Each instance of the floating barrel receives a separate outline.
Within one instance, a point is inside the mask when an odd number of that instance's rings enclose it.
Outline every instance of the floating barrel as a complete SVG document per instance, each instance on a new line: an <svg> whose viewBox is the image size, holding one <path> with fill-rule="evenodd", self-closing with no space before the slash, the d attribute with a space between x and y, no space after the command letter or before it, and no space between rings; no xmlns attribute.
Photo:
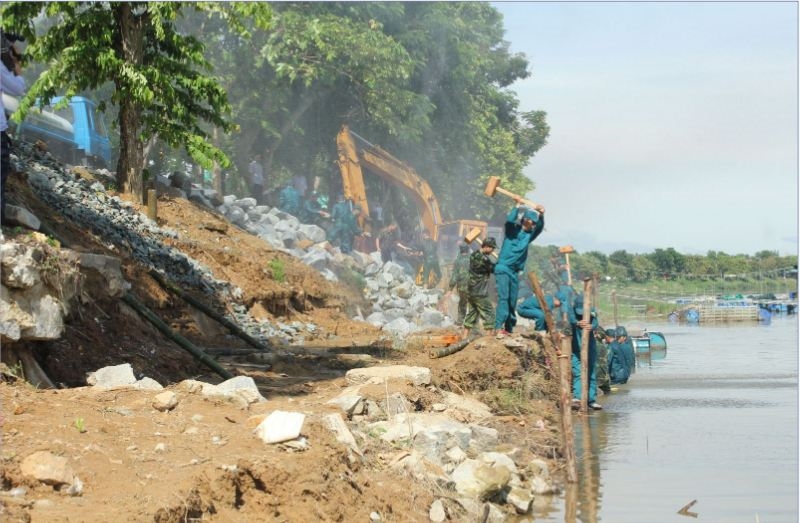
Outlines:
<svg viewBox="0 0 800 523"><path fill-rule="evenodd" d="M642 354L646 354L650 352L651 348L651 341L649 336L634 336L630 338L631 342L637 355Z"/></svg>
<svg viewBox="0 0 800 523"><path fill-rule="evenodd" d="M648 337L650 338L651 352L651 360L660 360L666 358L667 348L667 344L665 336L660 332L647 332Z"/></svg>
<svg viewBox="0 0 800 523"><path fill-rule="evenodd" d="M631 337L631 340L634 346L637 356L649 356L650 360L658 360L666 358L667 344L665 336L660 332L653 332L645 331L642 336Z"/></svg>
<svg viewBox="0 0 800 523"><path fill-rule="evenodd" d="M650 350L666 350L667 344L665 337L662 332L651 332L649 331L645 333L650 340Z"/></svg>

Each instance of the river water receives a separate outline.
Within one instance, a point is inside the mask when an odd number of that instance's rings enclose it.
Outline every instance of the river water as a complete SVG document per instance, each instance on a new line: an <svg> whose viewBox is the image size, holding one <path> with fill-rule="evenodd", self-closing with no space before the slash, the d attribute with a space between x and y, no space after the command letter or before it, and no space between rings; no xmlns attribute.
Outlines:
<svg viewBox="0 0 800 523"><path fill-rule="evenodd" d="M648 330L664 332L668 345L665 358L641 361L629 382L600 400L606 409L574 418L578 484L568 488L555 508L535 513L535 521L635 523L686 522L695 520L716 523L796 523L798 519L798 325L796 316L777 316L770 325L742 324L702 326L647 324ZM686 516L677 512L695 499Z"/></svg>

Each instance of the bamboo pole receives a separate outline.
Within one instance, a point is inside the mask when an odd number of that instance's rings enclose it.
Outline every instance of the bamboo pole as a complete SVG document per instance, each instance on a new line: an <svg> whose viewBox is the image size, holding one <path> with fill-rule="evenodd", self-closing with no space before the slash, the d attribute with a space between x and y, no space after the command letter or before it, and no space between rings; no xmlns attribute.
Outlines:
<svg viewBox="0 0 800 523"><path fill-rule="evenodd" d="M171 329L149 309L135 298L132 294L126 293L122 298L124 302L131 306L135 310L154 325L160 331L170 339L174 341L180 346L192 354L195 358L225 379L229 379L234 376L226 370L217 362L212 358L185 338Z"/></svg>
<svg viewBox="0 0 800 523"><path fill-rule="evenodd" d="M534 272L529 272L528 276L533 290L545 315L545 321L552 343L548 355L553 363L557 365L560 395L562 440L563 452L566 459L567 479L569 483L577 483L577 477L571 409L571 385L570 370L571 348L571 337L561 337L556 328L552 313L547 305L539 280ZM545 350L548 350L549 343L545 343Z"/></svg>
<svg viewBox="0 0 800 523"><path fill-rule="evenodd" d="M584 296L582 320L587 321L589 325L589 329L582 329L580 353L581 385L581 401L580 412L584 414L588 413L588 389L589 385L588 354L591 332L592 287L590 277L584 280Z"/></svg>
<svg viewBox="0 0 800 523"><path fill-rule="evenodd" d="M267 351L271 348L266 346L251 336L237 325L212 309L208 306L194 298L173 284L166 280L161 274L154 270L150 270L149 275L155 279L161 286L175 294L188 303L201 311L230 330L234 334L252 346L262 351Z"/></svg>

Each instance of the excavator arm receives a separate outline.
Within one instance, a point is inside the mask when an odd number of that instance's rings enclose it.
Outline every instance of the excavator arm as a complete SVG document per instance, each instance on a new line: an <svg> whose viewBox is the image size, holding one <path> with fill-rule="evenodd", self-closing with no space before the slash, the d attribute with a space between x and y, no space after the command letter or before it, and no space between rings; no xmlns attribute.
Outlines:
<svg viewBox="0 0 800 523"><path fill-rule="evenodd" d="M342 175L344 195L362 208L366 216L370 215L363 178L362 166L388 182L403 189L412 197L419 211L422 224L434 240L438 238L438 230L442 222L439 205L429 184L417 174L413 167L397 159L380 147L369 142L350 130L345 124L337 135L338 164Z"/></svg>

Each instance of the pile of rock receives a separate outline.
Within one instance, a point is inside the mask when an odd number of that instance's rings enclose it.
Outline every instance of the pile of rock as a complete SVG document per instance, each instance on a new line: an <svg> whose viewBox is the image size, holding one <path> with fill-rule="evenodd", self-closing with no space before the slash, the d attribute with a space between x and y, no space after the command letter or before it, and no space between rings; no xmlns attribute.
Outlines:
<svg viewBox="0 0 800 523"><path fill-rule="evenodd" d="M404 449L391 461L391 466L420 480L435 483L445 491L452 491L459 504L477 520L484 515L485 503L489 503L489 521L506 521L503 506L518 514L528 514L535 503L550 504L557 490L551 482L547 462L536 457L523 463L521 449L500 444L498 431L483 424L492 417L491 408L475 399L440 390L431 385L431 370L423 367L385 366L349 370L346 376L349 386L328 402L342 409L359 441L367 440L367 435L376 435L382 441ZM380 399L368 397L366 390L394 381L413 384L440 396L441 401L431 405L430 411L417 412L413 403L398 391ZM430 507L430 520L441 522L448 518L443 497Z"/></svg>
<svg viewBox="0 0 800 523"><path fill-rule="evenodd" d="M278 209L258 204L254 198L238 198L229 195L224 197L224 203L217 208L228 220L263 239L275 248L291 254L318 271L328 280L337 281L337 270L343 267L359 272L365 279L364 295L373 305L373 311L366 316L356 315L354 319L364 320L374 325L380 326L397 337L424 329L451 326L453 320L436 309L444 294L440 289L426 289L415 284L414 280L404 267L394 262L382 262L379 251L364 253L357 251L345 254L327 242L325 230L316 225L301 223L297 218Z"/></svg>
<svg viewBox="0 0 800 523"><path fill-rule="evenodd" d="M65 170L61 164L27 144L22 143L19 150L30 185L39 196L61 214L107 241L111 250L121 246L129 248L137 261L164 274L173 281L220 297L231 303L235 314L231 319L253 336L265 340L276 337L298 341L308 326L277 326L251 318L241 303L242 291L228 282L216 279L207 267L176 249L164 244L163 239L178 237L177 231L160 227L135 209L133 205L115 196L109 197L102 183ZM261 238L275 248L294 256L330 281L336 281L343 268L362 274L365 280L364 296L373 303L373 310L353 317L382 327L395 336L402 336L418 330L452 325L452 320L436 308L444 295L440 289L425 289L416 285L406 268L393 262L382 263L379 252L345 254L327 242L325 229L316 225L301 223L298 218L273 207L258 205L255 199L227 195L222 199L193 190L188 194L163 180L155 185L170 194L188 196L199 203L213 207L213 200L222 202L215 208L233 224ZM106 178L108 173L94 173L96 179Z"/></svg>

